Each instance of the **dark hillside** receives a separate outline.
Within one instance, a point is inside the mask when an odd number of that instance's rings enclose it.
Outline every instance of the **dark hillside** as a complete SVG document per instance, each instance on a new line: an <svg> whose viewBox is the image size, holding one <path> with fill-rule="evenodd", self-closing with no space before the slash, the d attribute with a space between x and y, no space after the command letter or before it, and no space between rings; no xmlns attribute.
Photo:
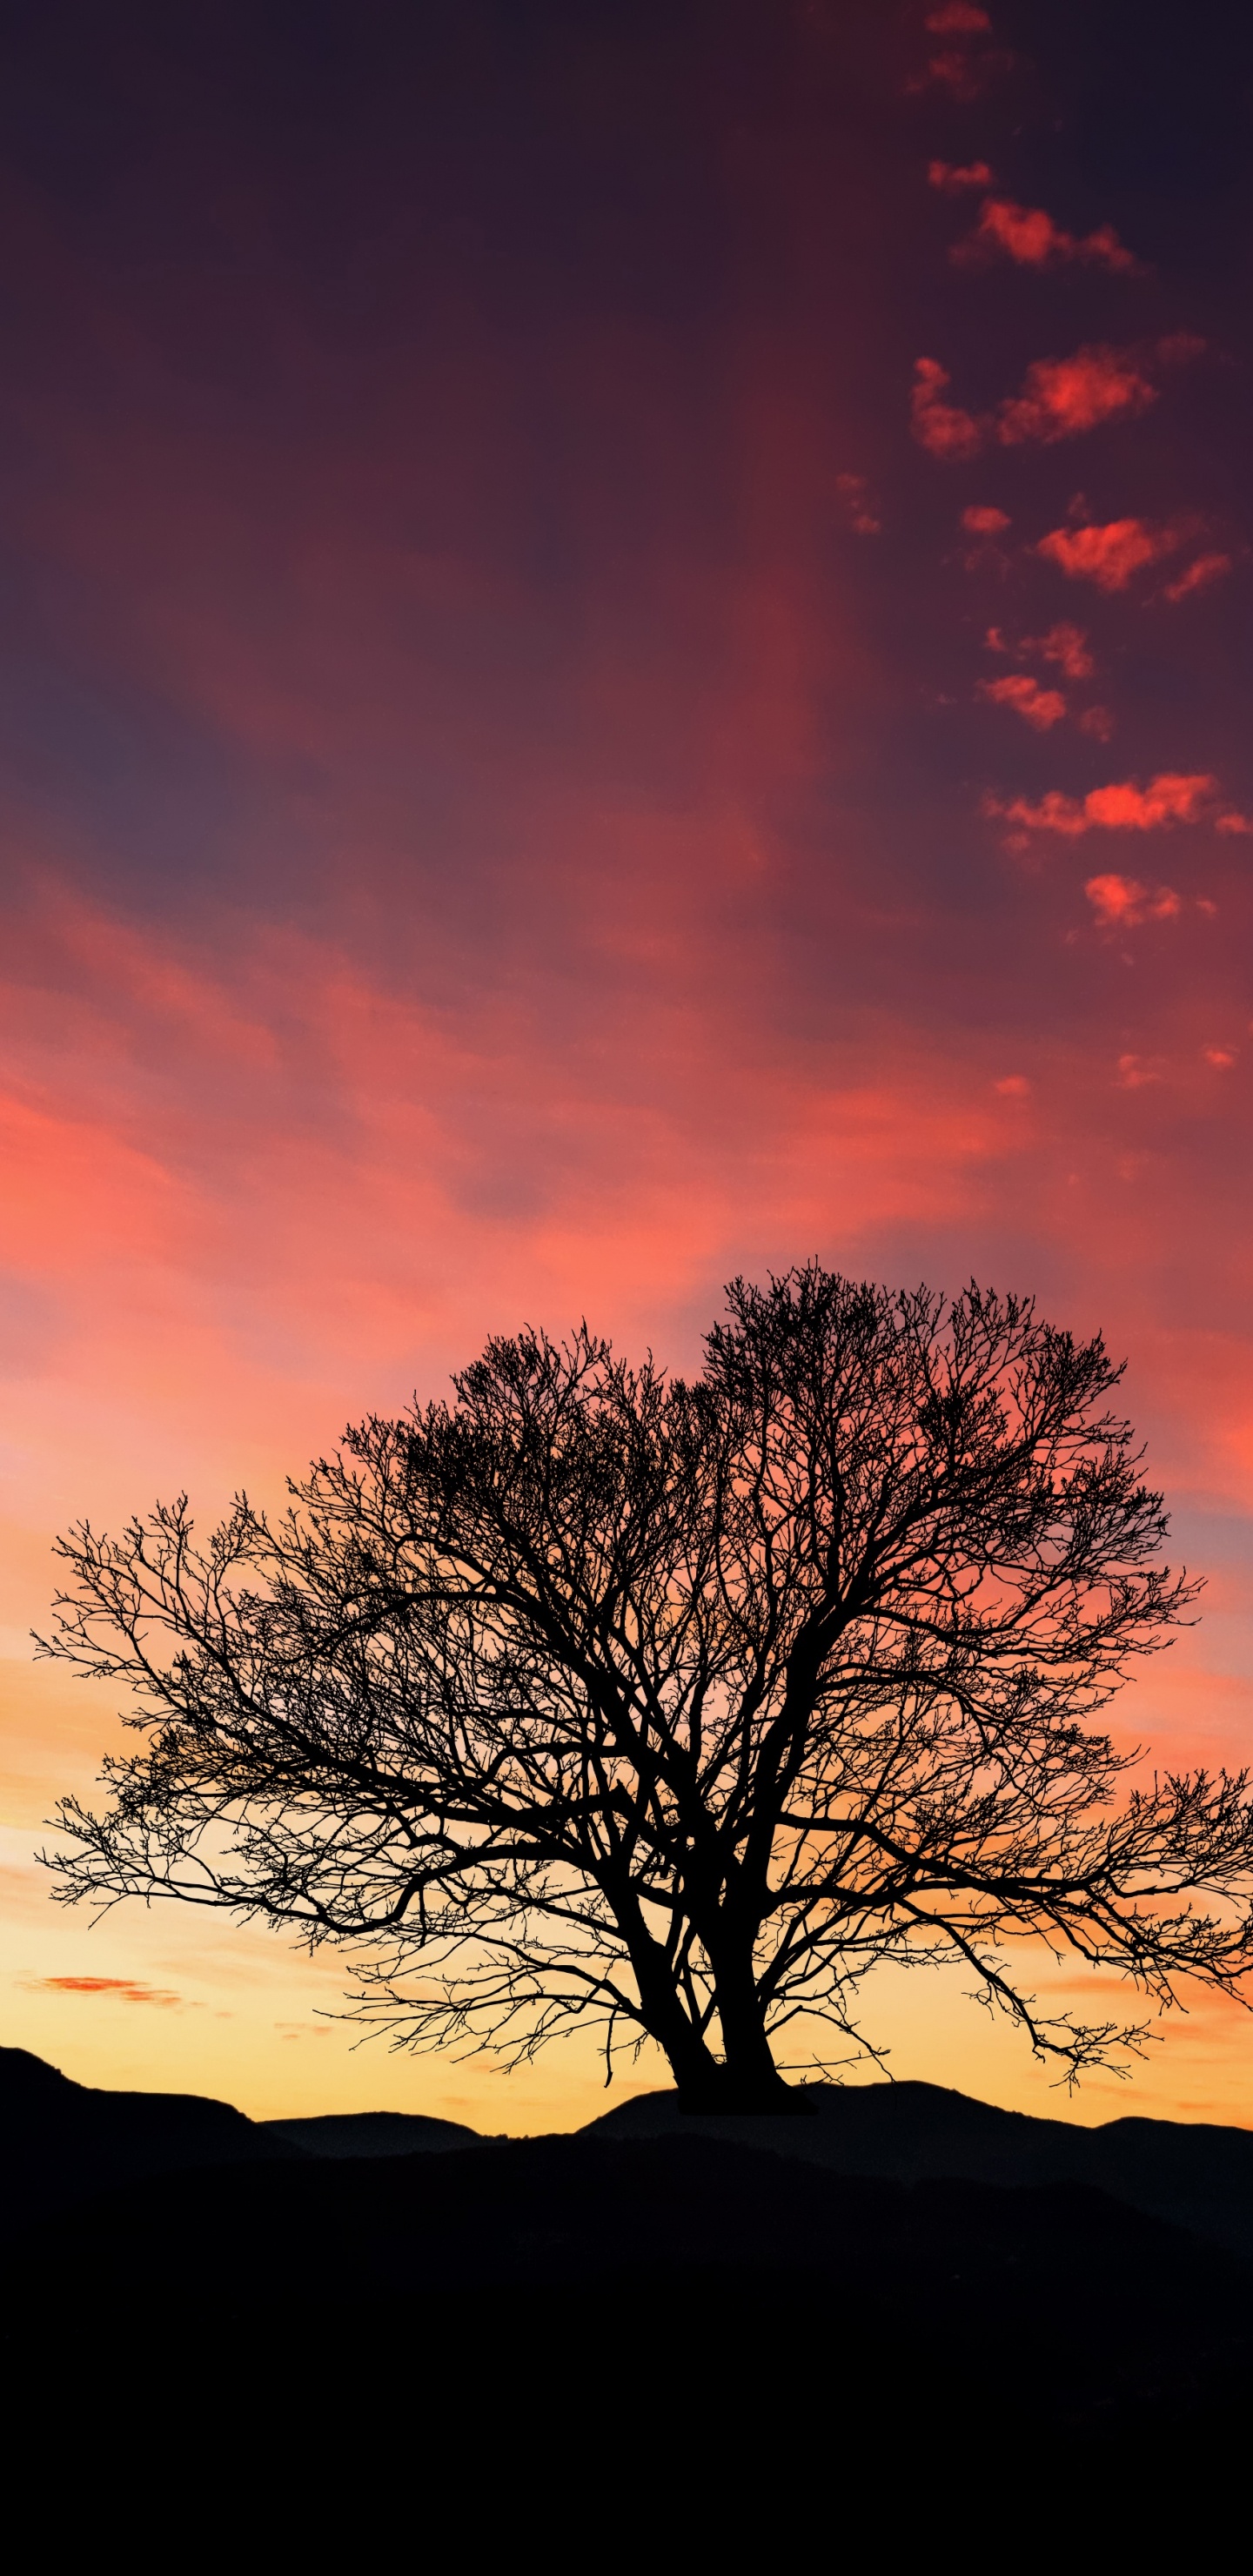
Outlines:
<svg viewBox="0 0 1253 2576"><path fill-rule="evenodd" d="M195 2095L113 2091L80 2086L37 2057L21 2049L0 2049L0 2171L6 2232L42 2211L73 2202L111 2183L209 2165L225 2166L266 2161L288 2152L231 2105Z"/></svg>
<svg viewBox="0 0 1253 2576"><path fill-rule="evenodd" d="M1017 2188L1074 2183L1102 2191L1145 2213L1209 2237L1235 2251L1253 2257L1253 2133L1239 2128L1128 2118L1091 2128L1009 2112L927 2083L905 2082L812 2089L812 2118L684 2117L670 2091L643 2095L616 2107L582 2134L626 2140L699 2134L754 2146L847 2175L873 2175L905 2182L950 2178Z"/></svg>
<svg viewBox="0 0 1253 2576"><path fill-rule="evenodd" d="M433 2485L472 2521L486 2508L546 2529L555 2504L646 2540L669 2496L699 2523L713 2480L721 2529L734 2538L737 2510L798 2478L792 2528L821 2530L830 2481L895 2528L909 2509L982 2514L996 2485L1034 2495L1043 2461L1065 2512L1082 2492L1110 2500L1182 2492L1241 2424L1253 2385L1253 2270L1237 2256L1081 2181L927 2175L925 2162L1051 2153L1050 2137L1093 2142L1167 2124L1119 2123L1106 2133L1014 2119L925 2086L824 2095L815 2118L761 2124L751 2146L653 2096L572 2137L484 2141L401 2155L363 2155L278 2153L280 2122L256 2128L222 2106L173 2096L99 2096L7 2051L5 2139L29 2177L42 2138L58 2196L11 2193L0 2305L21 2441L89 2444L107 2461L141 2429L164 2477L197 2476L204 2428L228 2420L277 2499L312 2471L333 2483L365 2425L395 2495ZM1244 2134L1178 2132L1165 2142L1232 2159L1222 2188L1239 2185ZM908 2165L914 2172L840 2171L839 2157ZM610 2432L616 2466L606 2491L599 2467ZM90 2154L101 2158L95 2196L82 2196ZM149 2160L118 2177L121 2151Z"/></svg>
<svg viewBox="0 0 1253 2576"><path fill-rule="evenodd" d="M481 2143L477 2133L463 2124L423 2115L381 2111L268 2120L257 2126L284 2151L293 2150L332 2160L391 2157L468 2148Z"/></svg>
<svg viewBox="0 0 1253 2576"><path fill-rule="evenodd" d="M503 2367L577 2369L572 2405L628 2363L681 2357L705 2379L766 2380L815 2408L857 2413L907 2354L909 2382L931 2422L995 2379L998 2403L1060 2430L1200 2410L1248 2368L1251 2275L1237 2259L1080 2185L1009 2189L979 2183L856 2179L696 2135L626 2143L586 2136L487 2143L468 2151L405 2158L242 2163L129 2183L31 2229L2 2286L10 2333L24 2346L108 2329L108 2351L143 2378L155 2320L192 2319L200 2354L256 2352L281 2320L281 2350L294 2355L310 2344L371 2354L371 2371L443 2374L454 2346L483 2395Z"/></svg>

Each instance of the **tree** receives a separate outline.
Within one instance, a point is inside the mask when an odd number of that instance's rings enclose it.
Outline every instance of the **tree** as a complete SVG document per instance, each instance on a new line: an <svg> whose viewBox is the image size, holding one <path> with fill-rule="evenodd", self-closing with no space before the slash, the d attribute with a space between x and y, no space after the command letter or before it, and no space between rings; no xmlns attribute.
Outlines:
<svg viewBox="0 0 1253 2576"><path fill-rule="evenodd" d="M185 1498L111 1541L82 1524L59 1547L70 1574L49 1651L128 1686L144 1749L107 1765L108 1811L58 1810L70 1846L52 1857L66 1899L173 1896L299 1927L310 1943L347 1942L361 1964L357 2008L412 2045L458 2039L523 2059L571 2021L600 2025L610 2070L616 2039L658 2042L689 2106L763 2108L797 2103L771 2045L790 2024L863 2047L852 2015L859 1982L880 1961L964 1960L981 1999L1003 2010L1071 2076L1141 2043L1147 2028L1041 2014L1018 1972L1031 1943L1126 1978L1160 2011L1188 1976L1232 1994L1253 1959L1253 1818L1246 1775L1168 1777L1122 1791L1130 1756L1093 1725L1133 1660L1166 1644L1198 1589L1158 1562L1167 1520L1111 1397L1121 1376L1104 1349L1041 1322L1032 1303L971 1288L955 1299L854 1284L810 1264L761 1289L735 1281L695 1382L627 1365L584 1327L561 1347L537 1331L491 1342L443 1404L351 1429L273 1523L242 1498L200 1552Z"/></svg>

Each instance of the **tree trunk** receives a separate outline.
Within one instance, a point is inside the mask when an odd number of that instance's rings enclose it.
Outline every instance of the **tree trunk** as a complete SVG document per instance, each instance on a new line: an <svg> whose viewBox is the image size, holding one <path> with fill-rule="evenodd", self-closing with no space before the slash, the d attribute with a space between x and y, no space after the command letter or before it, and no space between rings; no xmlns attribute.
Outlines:
<svg viewBox="0 0 1253 2576"><path fill-rule="evenodd" d="M811 2111L813 2106L803 2091L787 2084L775 2066L765 2030L763 2010L752 1973L751 1961L725 1962L715 1962L715 1983L723 2046L722 2062L711 2061L698 2093L680 2081L681 2108L693 2112L778 2116Z"/></svg>

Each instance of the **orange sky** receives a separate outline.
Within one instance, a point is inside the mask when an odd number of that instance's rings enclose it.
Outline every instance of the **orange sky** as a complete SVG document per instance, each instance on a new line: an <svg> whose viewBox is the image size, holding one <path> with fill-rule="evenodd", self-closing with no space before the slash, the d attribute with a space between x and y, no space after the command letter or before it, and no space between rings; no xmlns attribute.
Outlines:
<svg viewBox="0 0 1253 2576"><path fill-rule="evenodd" d="M596 2111L598 2069L570 2043L525 2076L351 2049L334 1964L207 1918L122 1908L97 1928L53 1909L30 1854L56 1794L88 1785L114 1722L107 1702L29 1659L25 1633L47 1614L52 1534L80 1512L105 1525L185 1485L207 1519L239 1483L267 1496L353 1415L437 1392L491 1330L589 1320L686 1367L728 1276L806 1257L896 1281L990 1279L1113 1341L1187 1560L1210 1575L1203 1624L1127 1695L1124 1726L1174 1757L1244 1761L1252 1749L1253 1338L1249 1329L1253 791L1247 720L1248 198L1243 36L1202 10L1195 59L1124 10L890 11L869 5L560 6L325 14L293 45L279 8L219 13L214 31L81 19L75 49L28 25L0 117L5 415L0 739L3 1217L5 2035L93 2082L200 2087L262 2112L384 2102L516 2129ZM895 2069L1057 2111L1047 2077L938 1980L885 1983L872 2008ZM1086 2085L1075 2117L1134 2107L1253 2122L1253 2024L1208 2006L1174 2025L1133 2087Z"/></svg>

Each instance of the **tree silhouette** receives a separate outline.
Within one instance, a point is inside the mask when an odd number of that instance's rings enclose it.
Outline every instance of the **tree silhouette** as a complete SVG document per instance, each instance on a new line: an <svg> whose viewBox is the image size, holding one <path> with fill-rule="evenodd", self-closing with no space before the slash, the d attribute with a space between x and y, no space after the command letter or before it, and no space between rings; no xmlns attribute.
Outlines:
<svg viewBox="0 0 1253 2576"><path fill-rule="evenodd" d="M48 1651L129 1686L142 1752L107 1764L108 1812L60 1806L70 1846L51 1857L65 1898L171 1895L285 1923L357 1950L360 2010L414 2045L459 2039L522 2059L571 2022L599 2023L610 2068L616 2040L657 2041L691 2107L777 2108L799 2101L776 2061L782 2031L819 2063L854 2045L857 1985L881 1961L964 1960L980 1993L1071 2075L1142 2042L1146 2028L1042 2014L1019 1973L1027 1943L1128 1978L1160 2010L1188 1975L1231 1993L1252 1960L1253 1819L1245 1775L1169 1777L1121 1790L1132 1757L1091 1726L1133 1659L1163 1645L1197 1590L1157 1561L1167 1522L1110 1397L1121 1375L1104 1350L1039 1321L1032 1303L971 1288L954 1300L851 1283L811 1263L762 1289L735 1282L694 1383L627 1365L584 1328L562 1347L533 1331L495 1342L455 1383L456 1402L352 1429L273 1523L242 1499L200 1552L184 1498L110 1542L83 1525L59 1545L71 1575Z"/></svg>

